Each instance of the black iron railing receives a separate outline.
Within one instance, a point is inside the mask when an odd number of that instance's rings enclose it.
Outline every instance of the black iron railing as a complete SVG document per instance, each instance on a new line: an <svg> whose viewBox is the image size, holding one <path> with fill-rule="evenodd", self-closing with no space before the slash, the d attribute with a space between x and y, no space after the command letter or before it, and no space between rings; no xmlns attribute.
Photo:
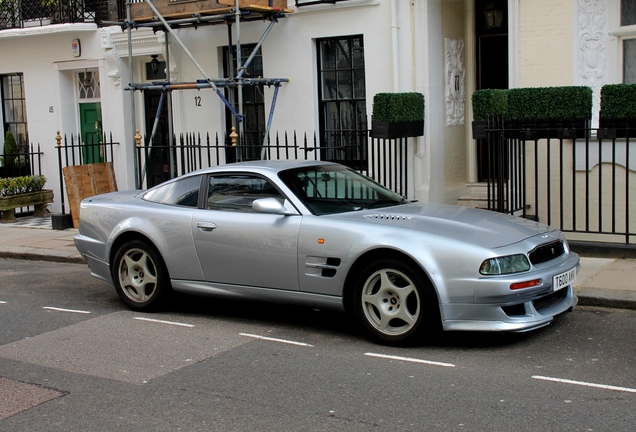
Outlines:
<svg viewBox="0 0 636 432"><path fill-rule="evenodd" d="M335 161L345 164L404 196L409 196L408 182L407 139L385 140L368 138L368 132L357 132L365 138L344 141L357 143L358 149L344 149L340 146L322 146L317 136L304 134L300 138L296 132L279 134L269 138L266 146L256 145L246 145L238 138L234 145L229 137L223 137L218 134L213 136L190 133L180 135L174 146L151 144L146 141L137 147L138 175L138 184L143 188L150 187L169 179L202 168L234 162L262 159L275 160L287 159ZM362 157L347 159L339 159L342 154L357 155Z"/></svg>
<svg viewBox="0 0 636 432"><path fill-rule="evenodd" d="M634 243L636 231L636 137L616 138L615 131L604 129L511 129L495 123L487 132L485 143L487 161L488 209L518 215L554 226L565 232L586 234L585 240L592 240Z"/></svg>
<svg viewBox="0 0 636 432"><path fill-rule="evenodd" d="M58 134L57 141L58 170L60 190L65 191L63 168L67 166L73 166L94 163L113 162L113 147L119 145L119 142L114 142L113 138L112 134L103 134L101 137L97 136L92 136L93 140L89 142L82 142L79 138L72 135L63 137ZM60 193L62 214L66 214L64 193Z"/></svg>
<svg viewBox="0 0 636 432"><path fill-rule="evenodd" d="M108 0L0 0L0 29L22 28L64 23L98 22L108 19L109 2L112 8L117 8L116 3Z"/></svg>

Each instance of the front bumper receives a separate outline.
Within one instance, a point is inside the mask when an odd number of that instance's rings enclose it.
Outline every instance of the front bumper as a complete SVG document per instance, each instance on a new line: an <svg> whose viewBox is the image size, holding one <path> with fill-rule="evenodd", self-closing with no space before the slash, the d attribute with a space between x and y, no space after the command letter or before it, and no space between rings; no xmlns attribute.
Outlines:
<svg viewBox="0 0 636 432"><path fill-rule="evenodd" d="M553 277L574 268L578 271L580 266L578 255L571 252L568 256L550 265L541 266L528 273L506 277L486 277L476 282L473 303L449 303L441 305L442 323L444 330L475 331L495 331L518 332L528 331L548 325L555 316L573 310L578 301L571 284L557 291L553 290ZM510 290L510 283L536 279L542 280L539 285L526 289Z"/></svg>

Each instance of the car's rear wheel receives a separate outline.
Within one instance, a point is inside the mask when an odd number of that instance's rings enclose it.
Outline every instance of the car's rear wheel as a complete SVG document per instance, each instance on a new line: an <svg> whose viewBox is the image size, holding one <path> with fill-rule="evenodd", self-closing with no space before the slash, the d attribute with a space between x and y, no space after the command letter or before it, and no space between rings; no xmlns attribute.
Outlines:
<svg viewBox="0 0 636 432"><path fill-rule="evenodd" d="M378 342L390 344L401 344L412 341L427 328L432 332L438 328L439 317L438 306L432 288L426 278L406 265L396 260L387 259L370 264L362 271L354 288L353 309L357 319L370 336Z"/></svg>
<svg viewBox="0 0 636 432"><path fill-rule="evenodd" d="M168 274L164 264L161 258L154 248L139 240L135 240L126 243L120 247L115 257L112 270L114 283L118 296L129 308L139 311L146 311L155 310L165 301L171 290Z"/></svg>

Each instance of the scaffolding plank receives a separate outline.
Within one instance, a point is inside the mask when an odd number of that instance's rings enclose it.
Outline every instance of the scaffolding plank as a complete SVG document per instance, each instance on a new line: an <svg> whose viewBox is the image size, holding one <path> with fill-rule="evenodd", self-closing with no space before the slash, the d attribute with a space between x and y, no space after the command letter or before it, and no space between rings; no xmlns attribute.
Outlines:
<svg viewBox="0 0 636 432"><path fill-rule="evenodd" d="M80 204L82 199L101 194L116 191L117 187L112 162L104 162L106 163L89 164L63 167L63 171L67 194L74 228L78 228L79 224Z"/></svg>
<svg viewBox="0 0 636 432"><path fill-rule="evenodd" d="M233 8L236 3L232 0L209 0L187 1L163 0L152 0L152 3L164 19L181 19L190 18L195 14L203 16L228 14L233 12ZM265 13L292 13L293 11L285 8L286 4L286 0L272 0L271 5L269 0L240 0L239 4L241 10L251 11ZM133 21L142 22L154 21L156 15L147 4L144 0L143 2L136 2L131 4L131 17Z"/></svg>

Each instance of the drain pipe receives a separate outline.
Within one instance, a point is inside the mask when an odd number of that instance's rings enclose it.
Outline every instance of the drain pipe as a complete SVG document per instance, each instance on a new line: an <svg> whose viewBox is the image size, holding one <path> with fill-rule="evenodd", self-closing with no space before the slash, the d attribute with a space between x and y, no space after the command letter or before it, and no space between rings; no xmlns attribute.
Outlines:
<svg viewBox="0 0 636 432"><path fill-rule="evenodd" d="M397 7L398 0L391 0L391 38L392 48L393 80L393 92L400 92L400 81L399 54L398 33L399 29L398 22L398 5Z"/></svg>

